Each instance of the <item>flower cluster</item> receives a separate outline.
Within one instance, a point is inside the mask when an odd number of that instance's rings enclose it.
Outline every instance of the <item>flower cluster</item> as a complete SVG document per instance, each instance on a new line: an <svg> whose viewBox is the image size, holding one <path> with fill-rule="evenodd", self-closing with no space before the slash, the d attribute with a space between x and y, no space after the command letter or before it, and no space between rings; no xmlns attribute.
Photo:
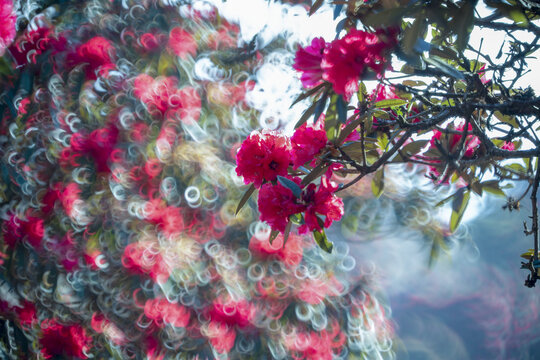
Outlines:
<svg viewBox="0 0 540 360"><path fill-rule="evenodd" d="M11 0L0 0L0 17L2 20L0 27L0 56L4 55L6 49L13 41L16 35L16 16L13 10L13 4Z"/></svg>
<svg viewBox="0 0 540 360"><path fill-rule="evenodd" d="M465 123L462 122L453 128L452 126L448 126L449 133L444 134L438 130L434 130L433 135L430 141L430 149L432 149L439 152L441 150L452 156L457 156L458 151L462 152L462 158L467 159L472 159L480 148L481 142L479 138L471 133L473 129L471 124L468 124L467 131L468 135L463 139L463 134L465 131ZM429 172L428 176L435 179L441 178L441 172L443 169L443 164L438 160L431 160L429 161L435 165L429 167ZM510 143L512 145L504 144L503 148L512 149L514 144ZM448 178L444 179L440 179L444 183L448 182Z"/></svg>
<svg viewBox="0 0 540 360"><path fill-rule="evenodd" d="M302 73L301 78L303 84L307 89L320 84L323 80L331 83L335 92L348 99L358 91L358 81L366 77L366 72L371 71L380 78L388 66L388 51L397 44L397 30L393 29L385 30L379 30L373 33L352 29L342 38L326 43L322 37L313 39L310 46L298 49L293 67L298 71Z"/></svg>
<svg viewBox="0 0 540 360"><path fill-rule="evenodd" d="M374 329L369 325L383 313L379 307L364 302L370 292L364 280L353 280L351 264L356 263L345 244L336 247L332 254L321 253L307 237L294 233L270 241L271 229L258 218L256 204L249 203L235 216L235 209L242 196L233 158L238 155L238 173L261 189L261 211L271 224L303 216L302 231L324 228L341 217L344 203L335 196L336 186L326 177L319 183L303 184L288 172L311 167L311 158L321 158L329 145L321 124L303 126L290 138L272 131L255 132L241 145L241 137L258 125L259 114L245 98L255 84L257 70L272 45L227 67L215 60L241 43L238 26L219 18L212 7L171 6L172 1L97 1L63 2L61 11L39 8L41 2L34 2L32 25L20 30L4 61L13 68L0 74L0 93L5 94L0 133L0 269L3 275L0 285L0 327L7 330L2 344L17 358L213 359L346 357L353 352L347 343L360 336L366 348L353 350L359 356L364 350L375 358L392 352L382 346L394 336L388 328ZM279 182L285 179L298 188L293 190ZM291 342L292 334L303 341Z"/></svg>
<svg viewBox="0 0 540 360"><path fill-rule="evenodd" d="M238 152L236 173L244 178L246 184L253 183L255 187L260 188L258 202L258 206L261 220L265 221L275 230L284 232L293 215L303 214L303 223L298 230L302 233L309 231L320 231L330 226L333 221L339 221L343 213L343 202L334 194L338 187L329 180L331 174L325 175L318 186L313 183L304 186L300 177L288 177L288 167L298 168L308 162L314 161L328 145L328 141L326 133L322 127L322 122L310 125L305 124L298 128L290 139L284 135L274 131L254 131L242 144Z"/></svg>

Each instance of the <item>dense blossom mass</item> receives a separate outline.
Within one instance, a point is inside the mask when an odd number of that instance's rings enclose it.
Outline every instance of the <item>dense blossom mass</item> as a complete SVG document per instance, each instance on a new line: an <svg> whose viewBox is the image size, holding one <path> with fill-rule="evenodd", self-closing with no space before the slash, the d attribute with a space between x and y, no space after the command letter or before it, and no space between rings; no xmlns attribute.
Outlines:
<svg viewBox="0 0 540 360"><path fill-rule="evenodd" d="M326 43L323 38L315 38L310 45L305 48L299 48L296 53L294 68L302 73L301 78L303 85L307 88L314 87L324 80L331 83L335 92L350 100L351 95L357 92L359 80L366 76L366 72L371 71L380 78L389 64L388 58L389 50L397 44L397 32L394 28L387 31L380 30L375 33L371 33L360 30L352 29L342 38Z"/></svg>
<svg viewBox="0 0 540 360"><path fill-rule="evenodd" d="M355 261L345 244L331 254L320 251L312 237L297 233L323 230L342 217L344 205L331 178L334 167L325 170L325 178L304 184L288 171L302 172L321 163L330 144L322 122L301 126L291 138L277 131L259 130L259 111L253 108L248 95L258 86L255 75L272 49L285 47L282 37L252 52L239 35L241 28L217 15L217 10L202 1L192 6L174 2L97 0L93 1L67 1L42 9L42 2L0 2L0 53L4 53L0 70L0 175L0 328L0 358L139 359L330 359L354 355L375 357L393 354L388 346L394 334L383 305L376 300L365 279L355 280L350 272ZM252 183L260 195L258 203L248 200L238 214L234 213L248 185ZM321 59L311 60L319 72L305 80L314 86L321 81ZM311 51L314 58L321 57L326 44L321 38ZM271 230L283 231L295 221L293 232L276 235Z"/></svg>
<svg viewBox="0 0 540 360"><path fill-rule="evenodd" d="M0 17L2 20L0 27L0 56L4 55L6 49L13 41L16 35L16 16L14 12L13 5L11 0L0 0Z"/></svg>

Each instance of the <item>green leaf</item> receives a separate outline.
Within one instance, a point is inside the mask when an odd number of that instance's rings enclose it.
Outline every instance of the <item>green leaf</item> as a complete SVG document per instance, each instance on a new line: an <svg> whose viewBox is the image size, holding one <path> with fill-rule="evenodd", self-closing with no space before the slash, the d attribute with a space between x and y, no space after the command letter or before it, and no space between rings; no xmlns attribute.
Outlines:
<svg viewBox="0 0 540 360"><path fill-rule="evenodd" d="M293 222L290 220L289 220L284 231L284 235L283 246L284 246L289 237Z"/></svg>
<svg viewBox="0 0 540 360"><path fill-rule="evenodd" d="M379 148L384 151L386 150L390 142L386 133L380 133L377 138L377 143Z"/></svg>
<svg viewBox="0 0 540 360"><path fill-rule="evenodd" d="M348 119L349 123L342 129L338 138L336 141L336 144L341 144L347 137L350 134L364 121L365 115L359 116L357 115L359 114L354 114Z"/></svg>
<svg viewBox="0 0 540 360"><path fill-rule="evenodd" d="M504 197L506 197L506 195L503 190L502 190L498 181L496 180L490 180L488 181L482 182L481 185L484 191L485 191L492 194Z"/></svg>
<svg viewBox="0 0 540 360"><path fill-rule="evenodd" d="M367 26L370 26L376 28L400 24L402 19L408 12L410 7L399 7L395 8L392 8L380 11L376 13L374 12L370 12L369 15L362 18L362 23Z"/></svg>
<svg viewBox="0 0 540 360"><path fill-rule="evenodd" d="M270 244L272 245L273 242L280 233L278 230L272 230L270 235L269 240Z"/></svg>
<svg viewBox="0 0 540 360"><path fill-rule="evenodd" d="M408 80L404 80L402 83L403 85L411 87L421 86L425 86L426 84L425 82L421 81Z"/></svg>
<svg viewBox="0 0 540 360"><path fill-rule="evenodd" d="M298 121L295 125L295 129L296 129L302 126L309 118L314 113L318 103L316 102L315 102L306 110Z"/></svg>
<svg viewBox="0 0 540 360"><path fill-rule="evenodd" d="M404 32L403 38L401 42L401 46L405 54L410 55L415 55L416 53L414 48L417 41L421 36L423 39L423 31L425 31L425 20L421 14L414 20L413 24L405 29Z"/></svg>
<svg viewBox="0 0 540 360"><path fill-rule="evenodd" d="M506 123L510 125L514 128L519 128L519 126L516 120L515 116L506 115L497 110L493 113L496 118L500 121Z"/></svg>
<svg viewBox="0 0 540 360"><path fill-rule="evenodd" d="M251 184L247 191L246 191L238 204L237 208L236 209L235 214L236 216L248 200L254 191L255 190L255 186L252 184Z"/></svg>
<svg viewBox="0 0 540 360"><path fill-rule="evenodd" d="M477 179L473 179L473 180L470 184L470 186L471 190L477 194L477 195L482 196L483 192L483 188L479 181Z"/></svg>
<svg viewBox="0 0 540 360"><path fill-rule="evenodd" d="M163 52L160 57L159 59L158 66L158 74L161 75L177 75L177 69L174 63L174 59L171 55L166 52Z"/></svg>
<svg viewBox="0 0 540 360"><path fill-rule="evenodd" d="M314 168L310 173L303 178L301 183L302 185L306 185L322 175L326 171L326 167L324 164L320 164Z"/></svg>
<svg viewBox="0 0 540 360"><path fill-rule="evenodd" d="M293 102L290 107L291 108L296 104L301 101L313 95L327 85L327 83L321 83L315 87L299 95Z"/></svg>
<svg viewBox="0 0 540 360"><path fill-rule="evenodd" d="M277 179L280 184L284 187L290 189L295 196L296 198L300 198L302 190L301 190L300 186L293 181L285 177L281 176L277 176Z"/></svg>
<svg viewBox="0 0 540 360"><path fill-rule="evenodd" d="M372 115L377 118L380 119L388 120L391 119L391 115L387 112L383 110L374 110L373 112L372 110Z"/></svg>
<svg viewBox="0 0 540 360"><path fill-rule="evenodd" d="M418 140L410 143L404 146L401 150L404 153L409 156L418 154L427 144L430 140Z"/></svg>
<svg viewBox="0 0 540 360"><path fill-rule="evenodd" d="M439 60L434 57L428 57L430 58L425 58L425 61L434 66L442 72L444 73L450 77L460 80L464 80L465 79L464 75L453 67L452 67L445 63Z"/></svg>
<svg viewBox="0 0 540 360"><path fill-rule="evenodd" d="M324 110L326 106L326 101L329 93L325 92L322 97L318 100L316 104L317 104L316 109L315 107L314 119L315 123L317 121Z"/></svg>
<svg viewBox="0 0 540 360"><path fill-rule="evenodd" d="M465 188L460 188L456 193L453 200L452 205L452 212L450 222L450 231L453 232L456 230L460 223L467 207L468 203L470 199L470 192Z"/></svg>
<svg viewBox="0 0 540 360"><path fill-rule="evenodd" d="M341 96L336 94L330 97L330 103L327 110L325 117L325 128L327 135L328 141L333 141L336 137L337 133L338 121L338 101Z"/></svg>
<svg viewBox="0 0 540 360"><path fill-rule="evenodd" d="M338 116L339 121L343 124L345 124L347 120L347 105L341 95L339 95L336 104Z"/></svg>
<svg viewBox="0 0 540 360"><path fill-rule="evenodd" d="M381 167L380 169L376 171L373 178L371 182L371 188L374 195L377 198L381 196L384 190L384 167Z"/></svg>
<svg viewBox="0 0 540 360"><path fill-rule="evenodd" d="M520 257L524 258L525 259L530 260L531 256L532 258L534 254L534 249L529 249L528 251L520 255Z"/></svg>
<svg viewBox="0 0 540 360"><path fill-rule="evenodd" d="M460 9L460 13L459 16L455 17L455 29L457 29L457 37L456 42L457 50L461 53L464 51L469 41L470 34L474 26L474 11L477 1L476 0L463 1L463 5Z"/></svg>
<svg viewBox="0 0 540 360"><path fill-rule="evenodd" d="M437 203L436 202L435 207L439 207L449 202L456 194L455 193L443 199Z"/></svg>
<svg viewBox="0 0 540 360"><path fill-rule="evenodd" d="M321 249L328 253L331 253L333 248L333 242L329 241L324 231L324 230L319 231L315 230L313 233L314 239Z"/></svg>
<svg viewBox="0 0 540 360"><path fill-rule="evenodd" d="M367 94L367 90L365 85L363 81L359 83L359 89L357 93L357 98L360 104L362 104L366 98Z"/></svg>
<svg viewBox="0 0 540 360"><path fill-rule="evenodd" d="M385 99L387 100L382 100L375 103L374 106L376 108L393 108L405 105L407 104L407 101L402 99Z"/></svg>
<svg viewBox="0 0 540 360"><path fill-rule="evenodd" d="M529 23L527 16L519 9L514 9L516 10L511 10L508 15L515 23L521 26L526 27L530 24Z"/></svg>
<svg viewBox="0 0 540 360"><path fill-rule="evenodd" d="M432 47L429 52L430 56L434 55L447 60L456 61L458 60L458 55L455 51L450 48L443 46L439 46L441 47Z"/></svg>
<svg viewBox="0 0 540 360"><path fill-rule="evenodd" d="M0 57L0 74L5 75L11 75L13 72L13 67L9 63L7 59L7 57L2 57L4 56Z"/></svg>
<svg viewBox="0 0 540 360"><path fill-rule="evenodd" d="M322 0L316 0L311 7L309 13L310 16L316 12L323 4L324 1Z"/></svg>

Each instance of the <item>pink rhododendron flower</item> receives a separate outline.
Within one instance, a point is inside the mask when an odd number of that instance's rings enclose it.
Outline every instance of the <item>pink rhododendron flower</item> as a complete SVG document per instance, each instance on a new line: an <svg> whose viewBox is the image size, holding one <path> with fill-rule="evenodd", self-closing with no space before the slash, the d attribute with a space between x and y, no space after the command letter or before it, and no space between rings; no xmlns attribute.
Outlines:
<svg viewBox="0 0 540 360"><path fill-rule="evenodd" d="M162 45L167 39L165 34L160 33L156 34L149 32L150 33L145 33L140 36L139 38L139 42L144 49L145 50L151 52L159 50L162 46Z"/></svg>
<svg viewBox="0 0 540 360"><path fill-rule="evenodd" d="M52 56L64 50L67 42L64 36L55 33L54 28L43 26L36 29L28 28L24 34L18 38L14 44L8 49L17 64L18 67L22 67L30 63L37 63L38 57L52 48L51 55Z"/></svg>
<svg viewBox="0 0 540 360"><path fill-rule="evenodd" d="M236 332L233 328L226 324L222 322L218 321L211 321L207 327L207 337L209 338L211 345L215 348L218 353L229 353L233 347L235 342L236 336Z"/></svg>
<svg viewBox="0 0 540 360"><path fill-rule="evenodd" d="M324 217L324 227L327 228L335 221L339 221L343 215L344 211L344 205L342 199L338 197L334 194L338 187L326 177L321 177L321 183L318 188L312 183L307 186L302 193L302 201L306 206L305 215L304 213L305 224L299 227L299 232L301 233L317 230L322 230L316 215L320 215Z"/></svg>
<svg viewBox="0 0 540 360"><path fill-rule="evenodd" d="M159 251L158 243L151 241L141 241L134 243L130 243L124 250L122 258L122 266L136 274L143 274L148 275L155 281L161 284L166 282L170 275L170 270Z"/></svg>
<svg viewBox="0 0 540 360"><path fill-rule="evenodd" d="M44 219L26 215L26 220L21 219L15 215L11 215L9 220L3 223L4 240L7 245L11 247L15 246L16 243L24 238L33 246L37 248L41 245L41 241L44 235Z"/></svg>
<svg viewBox="0 0 540 360"><path fill-rule="evenodd" d="M331 360L335 358L335 354L339 354L347 339L346 335L340 330L339 324L334 323L330 329L325 329L319 332L308 331L304 332L297 331L297 333L293 336L288 337L285 341L288 348L291 351L296 355L292 356L296 359L325 360Z"/></svg>
<svg viewBox="0 0 540 360"><path fill-rule="evenodd" d="M41 352L44 358L51 359L60 356L66 356L72 358L79 358L86 359L87 357L84 352L91 345L91 339L86 333L85 329L78 324L72 325L62 325L53 319L50 319L45 321L41 324L42 334L40 341L42 348Z"/></svg>
<svg viewBox="0 0 540 360"><path fill-rule="evenodd" d="M323 79L332 83L335 92L342 95L348 100L352 94L358 91L358 82L362 77L367 68L374 72L379 76L383 73L388 64L387 55L387 51L397 43L396 35L392 30L387 34L382 31L371 33L359 30L353 29L345 37L333 41L326 47L321 65L323 72Z"/></svg>
<svg viewBox="0 0 540 360"><path fill-rule="evenodd" d="M243 328L249 325L255 316L255 309L252 304L245 300L237 301L233 301L231 300L227 301L223 299L216 299L214 302L212 307L209 312L209 315L212 321L218 321L231 326L236 326Z"/></svg>
<svg viewBox="0 0 540 360"><path fill-rule="evenodd" d="M162 327L166 324L169 324L175 327L186 327L189 322L190 317L190 313L184 306L170 302L164 298L153 299L147 300L144 307L144 312L147 317L155 322L157 326Z"/></svg>
<svg viewBox="0 0 540 360"><path fill-rule="evenodd" d="M394 93L394 88L383 85L380 84L373 92L369 98L374 102L383 101L381 100L401 99ZM388 112L390 116L390 120L396 121L397 113L393 110L389 109ZM410 110L412 114L408 115L413 115L419 113L420 111L416 105L413 105ZM375 116L373 120L373 124L372 128L377 130L378 120ZM420 118L414 118L409 122L415 123L421 120Z"/></svg>
<svg viewBox="0 0 540 360"><path fill-rule="evenodd" d="M462 134L453 134L443 135L439 130L434 130L434 134L430 142L431 148L436 147L435 142L437 139L446 150L450 153L452 153L457 150L457 145L461 142ZM468 129L468 134L464 144L465 150L463 157L466 158L471 158L480 145L481 143L478 137L472 135L472 126L473 125L469 124ZM464 130L465 124L463 123L455 127L455 131L463 132Z"/></svg>
<svg viewBox="0 0 540 360"><path fill-rule="evenodd" d="M326 147L328 140L322 121L319 121L311 126L305 123L297 129L291 138L292 152L292 160L294 168L295 169L309 161L313 160L314 157L320 153L322 149Z"/></svg>
<svg viewBox="0 0 540 360"><path fill-rule="evenodd" d="M185 61L188 55L195 57L197 50L197 43L191 34L180 27L176 27L171 30L169 37L168 47L170 51Z"/></svg>
<svg viewBox="0 0 540 360"><path fill-rule="evenodd" d="M197 121L199 119L201 107L201 99L199 93L193 88L188 86L181 89L177 88L178 81L176 77L163 77L153 78L146 74L139 74L134 81L134 95L146 105L150 113L160 117L173 118L178 117L185 122Z"/></svg>
<svg viewBox="0 0 540 360"><path fill-rule="evenodd" d="M269 240L270 234L260 238L255 235L250 239L249 246L249 250L255 255L263 259L272 256L274 256L288 266L293 268L299 264L302 260L304 244L301 237L291 232L286 243L284 245L284 238L283 234L279 234L273 241L271 245Z"/></svg>
<svg viewBox="0 0 540 360"><path fill-rule="evenodd" d="M302 212L305 208L305 206L299 203L297 198L294 195L291 190L278 183L274 185L270 183L266 183L261 188L259 192L258 203L258 207L260 214L260 219L270 225L272 229L284 232L290 216ZM292 179L300 185L300 179L297 177Z"/></svg>
<svg viewBox="0 0 540 360"><path fill-rule="evenodd" d="M25 328L29 327L37 321L36 309L34 303L24 300L21 307L15 306L14 310L18 317L20 324Z"/></svg>
<svg viewBox="0 0 540 360"><path fill-rule="evenodd" d="M87 64L86 70L86 74L89 79L96 79L98 74L101 76L106 76L109 71L115 68L115 65L113 59L115 55L115 48L109 40L101 36L97 36L92 38L77 48L75 55L71 55L69 61L75 65L84 63Z"/></svg>
<svg viewBox="0 0 540 360"><path fill-rule="evenodd" d="M502 144L501 149L509 151L513 151L515 150L515 146L513 142L509 141L505 141L503 145Z"/></svg>
<svg viewBox="0 0 540 360"><path fill-rule="evenodd" d="M16 35L16 14L14 13L13 4L11 0L0 0L0 19L2 19L0 22L0 56L4 55L5 51L13 41Z"/></svg>
<svg viewBox="0 0 540 360"><path fill-rule="evenodd" d="M233 106L239 103L244 100L247 91L252 90L255 83L252 81L244 81L236 85L232 83L223 82L212 82L207 85L207 96L208 100L215 104L219 105L228 106Z"/></svg>
<svg viewBox="0 0 540 360"><path fill-rule="evenodd" d="M223 21L222 25L218 30L213 32L209 35L207 39L208 47L214 50L233 48L237 48L237 42L238 34L240 30L238 25Z"/></svg>
<svg viewBox="0 0 540 360"><path fill-rule="evenodd" d="M302 83L305 88L312 88L320 84L323 80L323 71L321 67L321 63L323 59L323 53L327 45L326 41L321 37L313 39L310 45L305 48L299 46L295 58L295 63L293 64L293 68L301 73L301 79Z"/></svg>
<svg viewBox="0 0 540 360"><path fill-rule="evenodd" d="M21 231L24 237L25 234L29 243L36 248L40 246L42 240L44 235L44 223L43 219L31 216L27 216L27 221L20 221L21 227Z"/></svg>
<svg viewBox="0 0 540 360"><path fill-rule="evenodd" d="M434 134L430 142L430 148L436 148L435 141L439 141L444 149L450 153L454 153L458 150L457 148L460 143L462 138L462 134L442 134L439 130L434 130ZM472 135L472 125L469 123L468 130L468 134L464 144L465 150L462 157L468 159L472 158L479 147L481 143L478 137ZM433 178L438 178L442 175L438 166L442 164L439 160L430 160L434 165L429 167L428 177ZM464 130L465 124L461 123L454 129L461 132ZM442 183L448 183L448 179L441 179Z"/></svg>
<svg viewBox="0 0 540 360"><path fill-rule="evenodd" d="M276 179L278 175L282 176L287 175L287 170L291 160L291 149L290 140L285 136L275 131L254 131L244 141L237 154L237 163L236 172L238 176L243 176L245 184L254 183L255 187L260 187L264 181L272 181Z"/></svg>

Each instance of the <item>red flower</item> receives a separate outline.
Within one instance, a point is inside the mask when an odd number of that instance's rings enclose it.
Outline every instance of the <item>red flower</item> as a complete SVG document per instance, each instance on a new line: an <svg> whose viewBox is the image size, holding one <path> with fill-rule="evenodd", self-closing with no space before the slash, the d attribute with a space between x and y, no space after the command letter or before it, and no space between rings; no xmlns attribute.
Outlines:
<svg viewBox="0 0 540 360"><path fill-rule="evenodd" d="M327 329L317 332L300 332L285 339L286 345L288 349L296 353L295 359L329 360L331 360L335 358L334 354L340 352L347 339L344 333L341 331L338 323L334 322L328 331Z"/></svg>
<svg viewBox="0 0 540 360"><path fill-rule="evenodd" d="M155 79L146 74L139 74L134 81L134 94L139 99L147 106L149 112L161 117L165 116L170 118L179 117L185 122L197 121L199 119L201 107L201 98L197 91L191 87L186 87L182 89L177 89L177 78L173 77L159 77Z"/></svg>
<svg viewBox="0 0 540 360"><path fill-rule="evenodd" d="M65 212L70 216L73 216L75 203L80 202L80 195L81 191L76 183L70 183L64 187L59 195L60 200ZM61 185L59 184L55 187L59 188Z"/></svg>
<svg viewBox="0 0 540 360"><path fill-rule="evenodd" d="M515 146L512 142L508 141L505 141L503 145L502 144L501 149L509 151L513 151L515 150Z"/></svg>
<svg viewBox="0 0 540 360"><path fill-rule="evenodd" d="M302 202L307 206L304 216L305 224L299 227L299 233L304 233L308 231L322 230L321 226L317 217L317 214L324 216L324 227L327 228L331 225L333 221L339 221L344 213L344 202L333 193L338 189L333 183L324 176L321 179L321 183L316 191L316 185L312 183L302 192Z"/></svg>
<svg viewBox="0 0 540 360"><path fill-rule="evenodd" d="M2 230L4 238L4 242L11 247L15 246L15 243L25 237L30 244L35 247L39 247L44 235L44 223L43 219L30 216L29 215L25 221L14 215L11 215L9 220L5 222Z"/></svg>
<svg viewBox="0 0 540 360"><path fill-rule="evenodd" d="M161 46L166 38L166 35L162 34L158 34L157 37L155 34L148 32L150 33L145 33L140 36L139 38L139 42L145 51L150 51L150 52L159 50Z"/></svg>
<svg viewBox="0 0 540 360"><path fill-rule="evenodd" d="M189 311L184 307L178 304L170 303L167 299L161 298L157 298L146 301L144 308L144 312L146 316L154 321L157 325L161 327L165 324L170 324L175 327L185 327L189 324L190 315Z"/></svg>
<svg viewBox="0 0 540 360"><path fill-rule="evenodd" d="M138 241L140 242L131 243L125 248L122 258L122 263L125 268L132 271L136 274L148 274L155 281L160 284L162 284L166 282L170 275L170 269L160 253L159 245L157 243L150 241Z"/></svg>
<svg viewBox="0 0 540 360"><path fill-rule="evenodd" d="M44 220L39 218L28 216L26 221L21 221L21 225L22 235L26 234L28 242L35 247L39 247L43 238L44 234Z"/></svg>
<svg viewBox="0 0 540 360"><path fill-rule="evenodd" d="M237 48L237 40L238 34L240 30L238 25L229 23L225 20L222 25L218 30L213 32L208 36L207 41L209 48L214 50L232 48Z"/></svg>
<svg viewBox="0 0 540 360"><path fill-rule="evenodd" d="M180 99L180 104L181 108L179 112L180 119L185 123L190 123L198 120L200 116L201 108L201 98L198 92L195 88L187 86L179 90L177 94Z"/></svg>
<svg viewBox="0 0 540 360"><path fill-rule="evenodd" d="M153 113L155 109L163 115L169 108L169 98L177 92L177 79L174 77L159 77L155 79L148 75L143 73L136 77L134 83L134 92L135 96L148 106L149 113ZM171 106L171 108L176 108L180 107L180 99Z"/></svg>
<svg viewBox="0 0 540 360"><path fill-rule="evenodd" d="M13 5L11 0L0 0L0 17L2 20L0 23L0 56L3 56L6 49L13 41L15 37L16 33L16 16L13 9Z"/></svg>
<svg viewBox="0 0 540 360"><path fill-rule="evenodd" d="M76 51L76 55L72 55L70 59L75 65L83 63L87 63L86 74L89 79L96 79L97 77L96 70L100 76L106 76L109 70L113 69L115 66L113 62L113 58L115 55L115 49L109 40L103 37L97 36L92 38L85 43L79 46Z"/></svg>
<svg viewBox="0 0 540 360"><path fill-rule="evenodd" d="M453 134L443 135L439 130L435 130L432 138L430 144L432 148L436 147L435 142L437 139L445 149L450 153L452 153L457 150L457 145L461 142L462 134ZM481 143L478 137L472 135L472 126L470 123L468 126L468 134L464 144L465 150L463 157L466 158L472 158L475 152ZM466 124L462 123L455 128L456 131L463 132Z"/></svg>
<svg viewBox="0 0 540 360"><path fill-rule="evenodd" d="M323 71L321 67L321 63L323 58L323 54L327 44L323 38L319 37L312 40L311 45L304 48L299 46L295 58L295 62L293 66L294 69L302 73L301 78L302 83L305 88L312 88L320 84L323 80Z"/></svg>
<svg viewBox="0 0 540 360"><path fill-rule="evenodd" d="M246 140L242 143L237 155L237 165L236 172L238 176L243 176L246 184L252 183L259 188L264 181L272 181L276 179L278 175L287 175L287 171L291 158L291 149L290 140L285 136L274 131L262 130L264 131L253 131Z"/></svg>
<svg viewBox="0 0 540 360"><path fill-rule="evenodd" d="M207 87L207 96L208 100L215 104L220 105L229 106L233 106L241 102L245 97L246 92L253 89L254 85L254 81L243 81L237 85L230 83L209 83Z"/></svg>
<svg viewBox="0 0 540 360"><path fill-rule="evenodd" d="M261 258L266 258L273 255L291 268L295 268L301 261L303 256L303 241L301 237L291 232L287 241L284 246L284 237L281 233L275 238L271 245L269 240L270 234L262 238L258 238L257 236L253 236L250 240L249 245L249 250L255 255Z"/></svg>
<svg viewBox="0 0 540 360"><path fill-rule="evenodd" d="M305 209L304 205L298 203L298 199L294 195L291 190L279 184L274 185L270 183L266 183L261 188L259 192L258 203L258 207L260 214L260 219L270 225L272 229L284 232L290 216L301 212ZM300 179L296 177L292 180L300 184Z"/></svg>
<svg viewBox="0 0 540 360"><path fill-rule="evenodd" d="M84 352L89 346L91 342L91 338L86 333L83 327L77 324L68 326L59 324L56 320L50 319L45 321L41 324L42 332L42 336L40 340L40 344L42 347L41 353L46 359L50 359L59 356L75 357L85 359L87 358Z"/></svg>
<svg viewBox="0 0 540 360"><path fill-rule="evenodd" d="M176 27L171 30L169 38L168 45L169 50L184 60L187 58L187 55L195 56L197 51L197 43L191 34L180 27Z"/></svg>
<svg viewBox="0 0 540 360"><path fill-rule="evenodd" d="M326 145L328 141L327 135L323 127L323 122L319 120L316 124L307 126L307 122L297 129L291 138L292 152L292 160L294 168L295 169L309 161L313 160L314 157L319 154Z"/></svg>
<svg viewBox="0 0 540 360"><path fill-rule="evenodd" d="M24 300L22 307L14 307L14 310L18 316L20 324L25 328L30 326L37 321L36 311L34 303Z"/></svg>
<svg viewBox="0 0 540 360"><path fill-rule="evenodd" d="M214 302L209 314L212 321L219 321L232 327L236 325L243 328L249 325L255 316L255 308L248 301L244 300L236 302L234 301L225 301L217 299Z"/></svg>
<svg viewBox="0 0 540 360"><path fill-rule="evenodd" d="M58 36L54 33L54 29L47 27L40 27L36 29L32 29L29 27L23 36L19 37L14 45L9 48L9 50L16 62L18 67L24 66L30 62L35 63L37 62L37 57L52 48L53 50L50 55L53 55L61 51L65 50L66 40L63 36Z"/></svg>
<svg viewBox="0 0 540 360"><path fill-rule="evenodd" d="M363 75L366 69L370 69L379 76L383 73L387 65L387 50L396 44L395 34L391 33L387 35L380 31L373 33L352 29L345 37L333 41L326 47L321 65L323 72L323 79L332 83L335 92L342 95L347 99L358 90L358 82Z"/></svg>
<svg viewBox="0 0 540 360"><path fill-rule="evenodd" d="M219 353L228 353L233 348L235 341L236 337L236 333L234 329L226 324L219 321L211 321L207 327L207 336L209 339L211 344L215 349Z"/></svg>

